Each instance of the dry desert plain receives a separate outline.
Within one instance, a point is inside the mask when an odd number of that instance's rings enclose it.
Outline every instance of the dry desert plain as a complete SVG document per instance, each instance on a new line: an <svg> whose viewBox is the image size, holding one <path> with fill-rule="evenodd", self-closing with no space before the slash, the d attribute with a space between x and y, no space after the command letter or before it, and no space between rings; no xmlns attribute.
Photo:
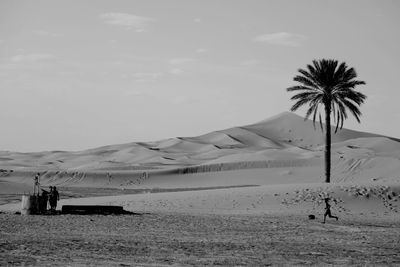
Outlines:
<svg viewBox="0 0 400 267"><path fill-rule="evenodd" d="M313 123L291 113L286 112L259 123L212 132L198 137L181 137L152 142L114 145L76 152L58 151L32 153L0 152L0 261L0 265L123 266L204 265L246 266L282 265L400 265L400 142L395 138L344 129L333 135L332 154L332 184L323 184L323 161L324 137L320 130L314 129ZM116 216L88 215L21 216L14 213L20 210L21 194L32 192L33 175L40 171L42 187L57 186L61 195L60 207L66 204L83 205L119 205L137 214ZM326 224L322 224L324 209L323 200L331 197L332 213L338 216L340 220L328 219ZM315 221L307 219L310 214L316 215Z"/></svg>

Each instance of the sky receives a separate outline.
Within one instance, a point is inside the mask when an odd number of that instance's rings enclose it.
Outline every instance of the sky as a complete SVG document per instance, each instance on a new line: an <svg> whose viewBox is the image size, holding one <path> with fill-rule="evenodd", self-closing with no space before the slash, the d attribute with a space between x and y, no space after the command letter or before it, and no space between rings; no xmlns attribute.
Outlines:
<svg viewBox="0 0 400 267"><path fill-rule="evenodd" d="M143 141L152 141L180 136L195 136L218 130L255 123L290 109L292 102L286 88L295 84L292 80L299 68L303 68L314 59L330 58L345 62L356 69L359 78L368 84L356 88L369 97L361 108L361 125L351 118L345 122L345 127L400 138L399 82L400 66L400 1L382 0L331 0L275 0L141 0L85 0L0 0L0 150L25 152L55 150L81 150L106 145ZM297 115L304 115L304 110L298 110Z"/></svg>

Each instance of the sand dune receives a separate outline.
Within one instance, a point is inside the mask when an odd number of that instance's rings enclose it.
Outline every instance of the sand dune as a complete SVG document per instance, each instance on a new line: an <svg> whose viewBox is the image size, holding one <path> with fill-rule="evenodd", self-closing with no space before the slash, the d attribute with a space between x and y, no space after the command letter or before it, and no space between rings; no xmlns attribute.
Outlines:
<svg viewBox="0 0 400 267"><path fill-rule="evenodd" d="M115 170L119 167L123 169L129 166L146 168L147 167L163 169L172 166L178 167L190 165L198 165L217 162L271 160L280 160L296 158L306 158L321 157L321 153L324 137L319 129L314 130L313 123L302 118L292 113L284 112L274 117L256 124L213 132L195 137L183 137L145 143L132 143L106 146L88 150L75 152L60 151L31 153L0 152L0 166L6 169L22 170L26 169L51 170L83 170L87 171L111 168ZM368 149L375 152L396 154L400 149L397 140L373 134L343 129L333 136L334 147L337 151L348 148Z"/></svg>
<svg viewBox="0 0 400 267"><path fill-rule="evenodd" d="M61 151L32 153L0 152L0 180L5 191L19 194L31 187L33 177L36 172L41 171L41 182L43 186L55 185L60 187L113 188L117 190L152 190L157 189L188 190L195 189L198 191L173 192L145 195L141 194L126 196L79 200L65 200L65 203L85 202L90 203L114 203L123 205L131 210L216 212L223 213L264 213L281 211L284 200L278 196L301 190L316 190L324 179L323 161L324 137L317 125L315 130L312 122L291 113L286 112L255 124L221 130L194 137L180 137L151 142L143 142L113 145L75 152ZM337 187L332 191L345 202L346 207L359 200L342 194L354 184L372 189L376 186L389 186L397 195L400 182L400 144L397 139L373 134L344 129L333 135L332 154L332 182L344 184L342 189ZM376 207L370 212L379 213L382 200L375 196L376 201L368 200ZM197 190L213 187L248 186L257 186L220 189ZM18 203L10 206L0 206L0 209L16 209ZM302 203L307 205L299 210L312 212L307 203ZM263 195L267 195L265 203L260 200ZM363 209L359 204L354 210ZM388 212L397 216L397 211ZM296 211L289 208L290 213Z"/></svg>

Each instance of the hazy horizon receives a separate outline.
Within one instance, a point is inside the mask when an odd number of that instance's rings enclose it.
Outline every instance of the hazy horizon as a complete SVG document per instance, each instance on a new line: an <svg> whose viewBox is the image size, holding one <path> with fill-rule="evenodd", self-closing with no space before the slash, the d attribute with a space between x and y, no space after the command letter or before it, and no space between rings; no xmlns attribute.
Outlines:
<svg viewBox="0 0 400 267"><path fill-rule="evenodd" d="M345 122L345 128L400 138L400 128L396 123L400 116L397 101L397 79L400 57L398 51L400 36L398 31L400 3L395 1L227 1L185 1L181 0L155 1L27 1L3 0L0 4L0 87L2 95L2 104L0 108L0 150L22 151L79 150L120 143L157 140L179 136L194 136L231 127L255 123L288 110L293 103L285 89L294 84L292 80L298 68L303 68L314 59L331 58L346 62L357 71L359 79L366 81L367 85L356 88L369 97L361 109L363 114L360 125L352 118ZM303 110L295 113L303 117Z"/></svg>

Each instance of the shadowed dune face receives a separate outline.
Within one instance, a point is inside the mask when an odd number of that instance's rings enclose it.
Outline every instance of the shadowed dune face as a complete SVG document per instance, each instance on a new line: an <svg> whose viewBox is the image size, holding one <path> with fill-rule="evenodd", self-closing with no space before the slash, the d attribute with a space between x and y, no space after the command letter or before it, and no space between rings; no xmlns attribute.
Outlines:
<svg viewBox="0 0 400 267"><path fill-rule="evenodd" d="M304 177L308 176L312 178L306 181L320 181L322 173L322 164L324 144L324 135L317 124L315 129L313 122L289 112L285 112L269 119L250 125L217 131L194 137L182 137L144 143L132 143L106 146L77 152L60 151L32 153L0 152L0 168L7 170L11 169L23 177L23 172L47 171L57 177L70 177L71 183L81 183L96 174L100 173L104 180L108 179L105 173L113 172L115 177L120 177L121 181L136 179L145 171L149 172L155 175L161 175L165 171L178 174L257 169L265 169L263 175L268 176L269 173L296 173L298 168L303 168ZM397 164L400 158L400 143L395 139L373 134L343 129L332 135L332 164L333 181L352 181L360 179L371 181L392 178L396 172L400 174L400 164ZM85 179L75 179L77 173L85 174ZM109 185L128 184L128 182L122 182L115 184L110 180ZM243 184L250 184L243 177ZM280 168L271 172L271 168ZM235 184L241 184L237 178ZM290 175L283 175L288 178L292 179ZM301 176L298 182L303 182ZM8 176L4 172L1 176Z"/></svg>

